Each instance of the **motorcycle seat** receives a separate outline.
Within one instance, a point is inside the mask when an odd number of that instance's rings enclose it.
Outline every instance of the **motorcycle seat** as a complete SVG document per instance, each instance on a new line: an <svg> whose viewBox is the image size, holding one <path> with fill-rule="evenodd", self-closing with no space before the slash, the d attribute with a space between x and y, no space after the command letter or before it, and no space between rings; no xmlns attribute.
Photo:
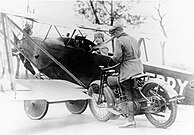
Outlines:
<svg viewBox="0 0 194 135"><path fill-rule="evenodd" d="M110 76L107 78L107 82L109 86L119 86L119 81L118 74L116 75ZM131 80L135 79L149 77L151 77L151 75L144 73L146 74L142 73L139 73L141 74L137 74L131 77L130 79L133 79Z"/></svg>
<svg viewBox="0 0 194 135"><path fill-rule="evenodd" d="M150 75L145 73L139 73L141 74L137 74L131 77L131 79L135 79L140 78L150 77Z"/></svg>

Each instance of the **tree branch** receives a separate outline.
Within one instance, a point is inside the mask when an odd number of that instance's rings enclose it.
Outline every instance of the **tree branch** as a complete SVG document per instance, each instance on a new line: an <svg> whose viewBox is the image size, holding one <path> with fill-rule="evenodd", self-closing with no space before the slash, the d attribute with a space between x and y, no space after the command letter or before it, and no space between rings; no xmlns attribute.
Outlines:
<svg viewBox="0 0 194 135"><path fill-rule="evenodd" d="M113 24L115 20L119 20L123 18L127 21L128 23L131 18L131 21L129 22L136 22L132 25L138 25L143 22L139 19L142 19L137 15L131 15L129 19L127 13L129 13L131 8L127 5L135 3L133 2L140 1L142 0L129 0L124 2L120 0L116 1L112 0L107 1L99 0L86 0L88 1L77 0L77 5L78 7L74 10L76 11L77 9L78 14L81 14L85 16L85 18L89 20L90 21L94 21L92 22L98 24L107 23L105 24L111 25ZM113 8L113 4L114 2L114 6ZM132 5L130 6L133 7Z"/></svg>
<svg viewBox="0 0 194 135"><path fill-rule="evenodd" d="M163 20L166 15L166 13L162 15L161 10L161 6L160 2L157 9L155 6L155 8L157 11L159 18L160 19L153 18L154 20L159 21L159 22L161 29L162 32L166 38L168 38L163 22Z"/></svg>
<svg viewBox="0 0 194 135"><path fill-rule="evenodd" d="M93 1L91 0L89 0L90 5L92 10L95 17L95 22L96 24L100 24L100 22L98 18L96 9L94 8Z"/></svg>
<svg viewBox="0 0 194 135"><path fill-rule="evenodd" d="M106 7L104 3L103 6L106 12L110 15L111 15L111 14Z"/></svg>

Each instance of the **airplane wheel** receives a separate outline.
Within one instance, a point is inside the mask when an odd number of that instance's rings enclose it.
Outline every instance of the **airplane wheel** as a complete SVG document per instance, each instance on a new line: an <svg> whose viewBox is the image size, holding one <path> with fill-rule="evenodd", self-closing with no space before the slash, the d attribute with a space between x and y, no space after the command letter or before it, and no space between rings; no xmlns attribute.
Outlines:
<svg viewBox="0 0 194 135"><path fill-rule="evenodd" d="M79 114L83 113L86 109L87 108L88 100L75 100L77 101L72 101L66 102L66 106L69 111L73 114Z"/></svg>
<svg viewBox="0 0 194 135"><path fill-rule="evenodd" d="M24 100L24 108L25 112L30 119L35 120L39 120L43 118L46 114L48 110L49 103L45 100Z"/></svg>

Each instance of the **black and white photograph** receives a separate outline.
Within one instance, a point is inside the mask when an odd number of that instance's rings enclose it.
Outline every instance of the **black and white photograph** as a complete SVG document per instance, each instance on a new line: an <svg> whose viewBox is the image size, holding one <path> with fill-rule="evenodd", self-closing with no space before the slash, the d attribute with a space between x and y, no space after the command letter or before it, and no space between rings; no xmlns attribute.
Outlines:
<svg viewBox="0 0 194 135"><path fill-rule="evenodd" d="M7 135L116 135L135 135L175 135L192 134L193 130L194 112L194 63L192 62L194 58L194 39L193 35L194 31L193 0L0 0L0 120L0 135Z"/></svg>

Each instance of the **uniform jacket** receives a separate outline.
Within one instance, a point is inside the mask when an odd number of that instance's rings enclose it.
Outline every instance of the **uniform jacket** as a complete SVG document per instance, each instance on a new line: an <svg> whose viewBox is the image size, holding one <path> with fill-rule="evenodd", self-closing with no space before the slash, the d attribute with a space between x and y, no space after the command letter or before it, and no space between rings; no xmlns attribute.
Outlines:
<svg viewBox="0 0 194 135"><path fill-rule="evenodd" d="M113 57L112 57L115 62L117 63L121 63L120 68L120 82L124 81L137 74L142 73L143 73L143 67L142 63L140 59L140 49L138 45L138 43L136 39L130 36L125 33L122 33L116 40L115 45L115 49Z"/></svg>

